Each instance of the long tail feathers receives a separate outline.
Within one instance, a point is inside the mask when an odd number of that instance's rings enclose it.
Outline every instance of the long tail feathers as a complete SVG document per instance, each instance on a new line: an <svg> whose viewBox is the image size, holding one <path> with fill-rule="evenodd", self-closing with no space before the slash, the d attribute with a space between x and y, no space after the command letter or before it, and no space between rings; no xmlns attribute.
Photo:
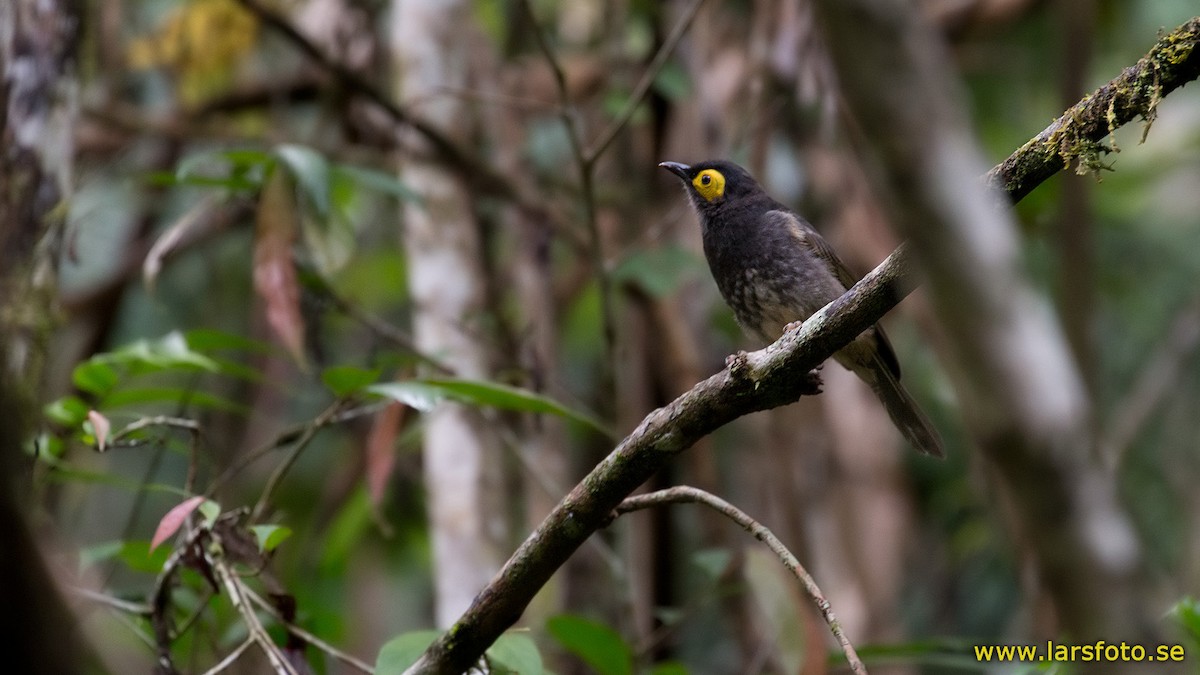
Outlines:
<svg viewBox="0 0 1200 675"><path fill-rule="evenodd" d="M872 365L870 382L876 394L883 404L893 422L909 443L922 453L940 458L944 457L944 451L941 439L926 416L892 371L878 356Z"/></svg>

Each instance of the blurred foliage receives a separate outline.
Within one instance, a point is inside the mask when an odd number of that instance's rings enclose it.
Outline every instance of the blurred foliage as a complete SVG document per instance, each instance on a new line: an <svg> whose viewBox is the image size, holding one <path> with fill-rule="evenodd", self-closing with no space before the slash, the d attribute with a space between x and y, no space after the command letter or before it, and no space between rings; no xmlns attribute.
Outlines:
<svg viewBox="0 0 1200 675"><path fill-rule="evenodd" d="M129 41L128 52L130 66L136 69L166 68L178 78L181 99L187 103L194 103L228 86L239 63L256 47L259 31L258 21L235 0L187 0L168 14L154 34Z"/></svg>

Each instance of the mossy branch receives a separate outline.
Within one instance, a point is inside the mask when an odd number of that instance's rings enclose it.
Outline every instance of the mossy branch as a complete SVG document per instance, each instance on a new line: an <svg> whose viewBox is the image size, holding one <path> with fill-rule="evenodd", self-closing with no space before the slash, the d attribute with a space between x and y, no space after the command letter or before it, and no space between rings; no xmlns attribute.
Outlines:
<svg viewBox="0 0 1200 675"><path fill-rule="evenodd" d="M990 186L1006 192L1015 203L1051 176L1075 162L1080 171L1093 171L1104 167L1100 159L1109 150L1101 142L1116 129L1135 120L1145 120L1147 133L1156 116L1158 105L1167 94L1200 76L1200 17L1196 17L1161 37L1151 50L1135 64L1124 69L1120 75L1084 98L987 174L986 179Z"/></svg>

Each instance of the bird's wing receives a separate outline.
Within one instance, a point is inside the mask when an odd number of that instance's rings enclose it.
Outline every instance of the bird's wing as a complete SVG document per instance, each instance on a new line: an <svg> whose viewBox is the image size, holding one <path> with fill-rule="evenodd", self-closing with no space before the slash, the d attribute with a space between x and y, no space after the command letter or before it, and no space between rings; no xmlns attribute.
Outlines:
<svg viewBox="0 0 1200 675"><path fill-rule="evenodd" d="M858 280L839 258L833 249L813 227L793 213L786 210L778 209L767 212L767 217L782 222L795 239L804 247L824 262L846 289L852 287Z"/></svg>
<svg viewBox="0 0 1200 675"><path fill-rule="evenodd" d="M844 264L830 245L812 226L792 212L781 209L767 211L767 217L782 222L796 240L820 260L826 263L829 268L846 289L851 288L859 279ZM900 378L900 369L898 360L888 338L879 325L874 326L876 347L881 359L896 378Z"/></svg>

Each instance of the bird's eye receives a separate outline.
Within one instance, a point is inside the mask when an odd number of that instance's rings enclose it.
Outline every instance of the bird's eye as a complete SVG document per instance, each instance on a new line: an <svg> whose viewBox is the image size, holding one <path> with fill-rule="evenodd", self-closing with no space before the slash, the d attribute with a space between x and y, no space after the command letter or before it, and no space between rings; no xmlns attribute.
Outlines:
<svg viewBox="0 0 1200 675"><path fill-rule="evenodd" d="M696 193L702 198L710 202L722 197L724 195L726 180L724 175L719 171L715 169L705 169L693 178L692 185Z"/></svg>

